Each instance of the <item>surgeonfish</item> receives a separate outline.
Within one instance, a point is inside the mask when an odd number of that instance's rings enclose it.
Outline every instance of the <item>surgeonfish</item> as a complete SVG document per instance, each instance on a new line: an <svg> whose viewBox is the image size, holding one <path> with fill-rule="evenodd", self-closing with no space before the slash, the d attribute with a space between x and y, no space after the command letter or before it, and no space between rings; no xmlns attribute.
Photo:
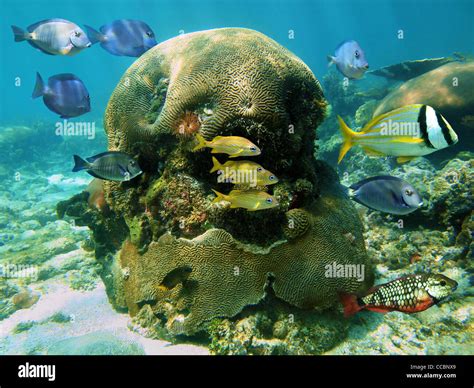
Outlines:
<svg viewBox="0 0 474 388"><path fill-rule="evenodd" d="M142 173L141 168L135 160L127 154L119 151L109 151L84 159L74 154L74 159L75 165L72 171L76 172L84 170L94 177L99 179L122 182L130 180L136 177Z"/></svg>
<svg viewBox="0 0 474 388"><path fill-rule="evenodd" d="M218 196L212 201L215 203L222 201L230 202L231 205L230 208L243 208L249 211L265 210L270 208L277 207L279 204L275 197L263 191L251 190L233 190L227 195L221 193L215 190L212 191Z"/></svg>
<svg viewBox="0 0 474 388"><path fill-rule="evenodd" d="M229 154L229 158L233 158L243 156L258 156L261 152L259 148L246 138L235 136L216 136L212 141L207 141L197 132L196 137L198 143L193 150L194 151L207 147L212 149L211 153L222 153Z"/></svg>
<svg viewBox="0 0 474 388"><path fill-rule="evenodd" d="M188 266L182 266L174 269L166 275L161 284L157 287L163 291L168 291L172 289L181 283L184 286L192 271L192 268Z"/></svg>
<svg viewBox="0 0 474 388"><path fill-rule="evenodd" d="M364 126L360 132L355 132L348 127L339 115L338 120L344 141L339 154L338 164L353 145L360 145L369 156L397 156L397 163L404 163L416 157L430 154L436 151L457 143L458 137L451 126L444 117L430 106L419 104L405 106L375 117Z"/></svg>
<svg viewBox="0 0 474 388"><path fill-rule="evenodd" d="M423 311L436 304L456 290L457 286L457 282L441 274L418 274L414 275L409 275L384 284L373 287L365 296L361 297L351 294L346 294L342 293L339 295L344 308L344 316L348 317L364 309L376 312L385 313L392 311L398 311L406 313L414 313Z"/></svg>
<svg viewBox="0 0 474 388"><path fill-rule="evenodd" d="M214 157L212 157L213 167L210 171L212 173L217 171L219 175L218 180L220 182L226 182L236 184L247 184L254 187L257 186L264 186L276 184L278 182L278 178L268 170L266 170L259 164L254 162L245 160L241 161L228 161L222 164Z"/></svg>
<svg viewBox="0 0 474 388"><path fill-rule="evenodd" d="M99 42L102 48L114 55L123 56L138 57L157 44L154 33L150 27L145 23L137 20L122 19L116 20L99 28L100 32L89 26L85 25L88 35L93 44Z"/></svg>
<svg viewBox="0 0 474 388"><path fill-rule="evenodd" d="M368 62L366 60L364 52L358 43L353 40L346 40L339 45L335 50L335 56L328 56L329 66L335 64L340 72L349 79L360 79L369 68Z"/></svg>
<svg viewBox="0 0 474 388"><path fill-rule="evenodd" d="M31 25L25 31L19 27L11 25L14 35L15 42L20 42L25 40L32 46L48 55L65 55L72 56L91 46L91 42L82 29L76 24L64 19L47 19Z"/></svg>
<svg viewBox="0 0 474 388"><path fill-rule="evenodd" d="M401 215L408 214L418 209L423 203L419 193L407 182L397 177L391 176L375 176L360 181L350 186L350 194L352 199L361 204L372 209L387 213Z"/></svg>
<svg viewBox="0 0 474 388"><path fill-rule="evenodd" d="M84 84L79 78L72 74L58 74L49 78L46 85L38 72L36 78L36 84L32 95L33 99L42 96L45 105L52 111L60 115L61 118L67 118L76 117L91 111L90 102L90 96Z"/></svg>

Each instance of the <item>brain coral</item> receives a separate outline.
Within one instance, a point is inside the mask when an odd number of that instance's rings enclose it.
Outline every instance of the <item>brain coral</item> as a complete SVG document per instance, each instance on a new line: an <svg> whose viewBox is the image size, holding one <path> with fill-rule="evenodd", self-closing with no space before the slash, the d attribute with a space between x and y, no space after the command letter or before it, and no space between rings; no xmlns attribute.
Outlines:
<svg viewBox="0 0 474 388"><path fill-rule="evenodd" d="M176 334L191 334L202 329L205 323L215 317L233 317L246 306L256 304L265 296L267 287L271 286L276 296L295 306L303 308L325 308L336 302L338 292L359 292L365 290L373 281L371 269L368 265L361 233L360 222L350 202L336 185L326 181L323 194L308 209L294 209L288 213L298 213L300 219L305 212L306 233L300 233L290 241L281 241L268 248L263 249L254 245L242 244L222 229L212 229L192 240L181 238L177 239L169 234L165 234L157 241L150 244L146 253L142 254L127 240L120 254L119 264L128 274L123 286L128 309L135 315L144 304L150 304L156 315L166 317L168 330ZM326 266L334 263L366 265L364 272L365 278L362 282L353 277L333 278L326 276ZM170 290L163 290L159 287L165 276L177 267L190 266L193 270L187 281ZM347 233L355 233L355 239L348 238Z"/></svg>
<svg viewBox="0 0 474 388"><path fill-rule="evenodd" d="M105 116L105 123L110 149L125 151L137 157L144 173L132 182L104 182L104 196L111 213L100 214L103 226L112 228L121 218L129 231L119 251L100 252L104 270L102 275L112 301L117 307L128 309L133 316L150 308L172 334L191 334L204 329L207 322L216 317L233 317L249 305L258 304L270 289L279 298L298 308L325 308L337 302L337 293L363 291L371 284L372 274L364 246L361 225L353 206L339 187L337 176L324 164L315 160L316 128L324 118L326 103L319 83L308 67L292 53L263 34L248 29L226 28L186 34L162 43L145 53L126 71L110 99ZM195 140L193 134L199 132L209 139L216 135L244 136L261 147L262 154L251 159L277 175L280 181L267 190L279 198L280 207L254 213L213 203L212 187L226 193L231 189L230 183L218 183L215 174L209 174L213 162L208 151L192 152ZM331 278L325 276L325 266L333 264L365 264L365 279L361 282L353 278ZM106 246L110 237L102 230L94 233L97 246ZM191 269L182 280L179 273L183 269ZM165 278L172 287L162 286Z"/></svg>

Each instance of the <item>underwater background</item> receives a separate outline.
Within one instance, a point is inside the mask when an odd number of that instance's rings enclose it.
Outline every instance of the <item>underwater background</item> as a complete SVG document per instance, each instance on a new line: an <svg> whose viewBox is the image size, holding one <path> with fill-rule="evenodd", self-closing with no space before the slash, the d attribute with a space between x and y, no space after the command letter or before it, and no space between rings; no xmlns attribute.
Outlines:
<svg viewBox="0 0 474 388"><path fill-rule="evenodd" d="M336 117L339 113L354 130L369 121L381 100L402 83L367 74L361 80L351 80L347 88L341 86L342 76L334 67L328 68L327 55L332 55L339 42L352 38L362 46L371 70L406 61L428 58L453 57L453 53L460 53L463 63L470 63L474 54L474 4L471 0L441 1L157 1L90 1L2 0L0 4L0 178L0 262L4 272L0 280L0 354L474 354L474 284L472 260L473 214L473 169L472 136L474 113L472 102L462 114L466 127L454 149L400 165L387 158L370 158L360 149L353 149L340 166L337 161L341 138ZM400 229L399 218L355 205L364 227L363 234L368 255L374 265L376 285L416 272L442 273L458 282L458 289L446 302L416 314L364 312L346 320L337 307L325 313L302 310L298 312L282 301L275 300L227 318L215 319L204 333L173 336L144 313L131 319L126 312L112 307L104 285L104 269L95 259L94 242L88 227L69 218L58 219L57 205L86 189L93 178L84 173L73 173L73 155L90 156L107 150L103 119L109 99L123 74L137 58L114 56L96 45L72 57L46 55L23 42L15 43L10 25L25 27L48 18L62 18L96 28L115 19L136 19L145 21L154 31L158 44L184 33L226 27L239 27L257 30L282 45L301 59L321 82L323 93L330 106L326 118L318 128L317 157L335 168L344 184L349 185L369 176L389 174L406 179L416 187L425 200L422 208L406 217ZM56 136L55 125L60 119L38 99L31 99L37 71L45 79L57 73L73 73L83 81L90 93L91 111L70 121L95 123L95 136ZM5 269L10 264L32 268L36 277L7 276ZM422 85L428 94L437 94L431 85Z"/></svg>

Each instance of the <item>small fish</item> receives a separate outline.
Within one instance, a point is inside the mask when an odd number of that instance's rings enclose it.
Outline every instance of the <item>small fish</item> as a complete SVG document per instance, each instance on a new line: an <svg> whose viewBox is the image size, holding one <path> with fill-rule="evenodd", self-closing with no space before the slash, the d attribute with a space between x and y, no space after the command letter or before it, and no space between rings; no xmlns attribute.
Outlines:
<svg viewBox="0 0 474 388"><path fill-rule="evenodd" d="M218 196L212 201L215 203L222 201L226 201L231 203L230 208L243 208L249 211L253 211L262 210L273 208L278 206L279 204L275 197L263 191L250 190L246 191L238 190L233 190L227 195L221 193L215 190L212 191Z"/></svg>
<svg viewBox="0 0 474 388"><path fill-rule="evenodd" d="M358 79L362 77L369 67L368 63L365 58L365 55L359 44L353 40L348 40L341 43L335 50L335 56L328 56L329 65L336 64L337 68L342 74L350 79Z"/></svg>
<svg viewBox="0 0 474 388"><path fill-rule="evenodd" d="M49 78L46 86L43 80L39 73L36 74L36 84L32 95L33 99L42 96L45 104L50 110L60 115L61 118L67 118L76 117L91 111L90 102L90 96L84 84L79 78L72 74L59 74Z"/></svg>
<svg viewBox="0 0 474 388"><path fill-rule="evenodd" d="M400 278L385 284L379 285L372 288L366 296L358 298L355 294L340 294L341 301L343 305L345 317L348 317L362 310L368 310L383 313L394 311L398 311L406 313L414 313L423 311L436 304L456 290L457 286L457 282L441 274L417 274Z"/></svg>
<svg viewBox="0 0 474 388"><path fill-rule="evenodd" d="M114 151L109 151L107 152L101 153L85 160L77 155L74 155L74 159L75 165L72 171L75 172L85 170L94 177L101 179L121 182L130 180L143 173L138 163L127 154L122 152Z"/></svg>
<svg viewBox="0 0 474 388"><path fill-rule="evenodd" d="M211 141L206 141L199 133L195 135L198 143L193 150L194 151L207 147L212 149L211 153L222 153L229 154L229 158L233 158L243 156L256 156L260 154L261 150L249 140L245 138L236 136L217 136Z"/></svg>
<svg viewBox="0 0 474 388"><path fill-rule="evenodd" d="M182 283L184 286L192 271L192 268L188 266L182 266L177 268L176 268L167 274L162 282L158 287L161 291L168 291L172 289L178 285L178 284Z"/></svg>
<svg viewBox="0 0 474 388"><path fill-rule="evenodd" d="M32 46L46 54L51 55L65 55L72 56L91 46L91 42L82 29L76 24L64 19L47 19L29 26L26 32L18 26L11 26L14 34L15 42L20 42L25 40Z"/></svg>
<svg viewBox="0 0 474 388"><path fill-rule="evenodd" d="M237 184L250 184L250 186L264 186L276 184L278 182L278 178L269 171L265 170L262 166L254 162L243 160L245 161L228 161L222 165L215 157L212 157L213 167L210 171L211 173L216 172L220 173L218 180L223 182L227 182Z"/></svg>
<svg viewBox="0 0 474 388"><path fill-rule="evenodd" d="M416 190L407 182L399 178L391 176L375 176L361 181L350 186L350 195L353 200L369 208L387 213L402 215L411 213L423 205L422 199Z"/></svg>
<svg viewBox="0 0 474 388"><path fill-rule="evenodd" d="M144 22L136 20L120 19L100 27L100 32L89 26L85 25L87 33L93 44L99 42L102 48L114 55L123 56L138 57L157 44L154 33L150 27Z"/></svg>
<svg viewBox="0 0 474 388"><path fill-rule="evenodd" d="M402 107L376 117L369 121L360 132L355 132L348 127L340 116L338 116L340 128L344 141L339 154L338 164L353 145L360 145L367 154L373 156L397 156L397 163L404 163L416 157L427 155L457 143L458 137L450 125L442 115L429 106L420 104L415 104Z"/></svg>

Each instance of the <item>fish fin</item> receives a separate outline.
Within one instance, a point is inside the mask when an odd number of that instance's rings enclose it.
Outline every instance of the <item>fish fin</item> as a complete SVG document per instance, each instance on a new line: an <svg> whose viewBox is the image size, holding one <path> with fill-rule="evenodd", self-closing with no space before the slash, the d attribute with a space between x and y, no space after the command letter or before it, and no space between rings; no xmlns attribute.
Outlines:
<svg viewBox="0 0 474 388"><path fill-rule="evenodd" d="M129 156L128 154L121 151L107 151L100 153L91 157L84 159L90 163L92 163L98 159L105 156L114 155L120 155Z"/></svg>
<svg viewBox="0 0 474 388"><path fill-rule="evenodd" d="M348 318L363 309L363 307L359 305L357 296L353 294L345 293L339 293L339 297L344 309L344 317Z"/></svg>
<svg viewBox="0 0 474 388"><path fill-rule="evenodd" d="M328 68L329 67L336 63L336 57L329 55L327 55L328 64Z"/></svg>
<svg viewBox="0 0 474 388"><path fill-rule="evenodd" d="M410 161L417 157L415 156L399 156L401 157L397 157L397 163L402 164Z"/></svg>
<svg viewBox="0 0 474 388"><path fill-rule="evenodd" d="M211 170L210 169L210 173L212 173L216 171L222 170L222 166L218 160L214 157L212 157L213 166Z"/></svg>
<svg viewBox="0 0 474 388"><path fill-rule="evenodd" d="M81 157L77 155L73 155L74 161L75 164L73 170L72 168L72 172L76 172L89 168L90 164L85 160L81 158Z"/></svg>
<svg viewBox="0 0 474 388"><path fill-rule="evenodd" d="M91 44L94 44L98 42L103 42L107 39L105 39L105 35L91 27L87 25L84 25L84 26L86 30L86 34L89 39L91 42Z"/></svg>
<svg viewBox="0 0 474 388"><path fill-rule="evenodd" d="M54 56L56 54L53 54L36 45L36 43L34 42L35 41L30 39L26 41L37 50L47 55L49 55Z"/></svg>
<svg viewBox="0 0 474 388"><path fill-rule="evenodd" d="M355 190L359 189L362 186L369 182L381 180L401 181L401 179L397 177L388 175L377 175L379 176L375 176L363 179L360 181L351 185L349 189Z"/></svg>
<svg viewBox="0 0 474 388"><path fill-rule="evenodd" d="M64 119L68 119L72 117L71 116L65 115L60 115L60 118Z"/></svg>
<svg viewBox="0 0 474 388"><path fill-rule="evenodd" d="M232 158L239 157L242 152L243 154L243 149L241 149L241 150L233 154L229 155L229 158Z"/></svg>
<svg viewBox="0 0 474 388"><path fill-rule="evenodd" d="M59 53L62 55L68 55L70 52L73 46L71 45L68 46L63 48L59 50Z"/></svg>
<svg viewBox="0 0 474 388"><path fill-rule="evenodd" d="M16 42L20 42L28 39L28 35L24 30L19 27L12 25L11 27L14 34L14 41Z"/></svg>
<svg viewBox="0 0 474 388"><path fill-rule="evenodd" d="M340 126L340 130L343 137L343 143L341 147L338 159L338 164L341 162L345 155L354 144L354 139L358 134L358 133L350 129L340 116L338 116L338 121Z"/></svg>
<svg viewBox="0 0 474 388"><path fill-rule="evenodd" d="M36 74L36 83L32 94L32 98L36 98L44 95L45 91L45 87L44 82L42 78L38 72Z"/></svg>
<svg viewBox="0 0 474 388"><path fill-rule="evenodd" d="M384 153L377 151L369 147L362 146L363 149L367 155L372 156L378 157L385 156L387 156Z"/></svg>
<svg viewBox="0 0 474 388"><path fill-rule="evenodd" d="M226 195L219 192L213 189L212 190L217 196L213 201L213 203L217 203L221 201L227 201L227 197Z"/></svg>
<svg viewBox="0 0 474 388"><path fill-rule="evenodd" d="M197 139L198 143L193 149L193 151L196 151L203 148L207 147L208 143L207 142L201 134L197 133L195 137Z"/></svg>
<svg viewBox="0 0 474 388"><path fill-rule="evenodd" d="M394 310L388 309L390 308L374 307L366 307L367 310L384 314Z"/></svg>

